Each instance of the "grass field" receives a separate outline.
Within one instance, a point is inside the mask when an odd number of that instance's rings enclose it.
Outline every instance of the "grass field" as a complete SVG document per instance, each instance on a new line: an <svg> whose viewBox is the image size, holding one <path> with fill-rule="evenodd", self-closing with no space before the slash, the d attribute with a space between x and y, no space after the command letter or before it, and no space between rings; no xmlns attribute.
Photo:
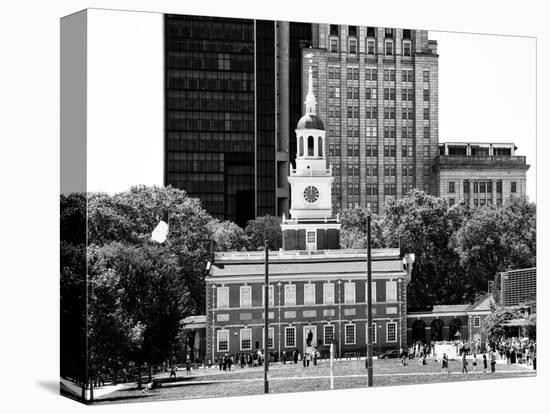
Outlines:
<svg viewBox="0 0 550 414"><path fill-rule="evenodd" d="M190 376L184 371L179 371L176 379L171 382L164 382L160 388L145 393L136 388L135 384L131 384L127 387L113 392L96 399L96 403L165 400L177 399L237 396L262 394L264 390L263 375L263 367L251 368L235 368L230 371L223 371L213 368L194 370ZM471 372L462 375L460 361L450 361L451 374L441 373L440 363L429 359L427 365L421 367L415 359L408 366L402 366L397 359L388 360L374 361L374 386L421 384L455 381L476 381L489 379L525 377L534 376L536 372L531 367L515 365L497 364L496 374L485 373L478 367L477 372L473 372L471 364L467 367ZM305 368L301 365L288 364L284 365L273 365L269 367L269 383L270 393L300 392L330 389L330 370L328 361L323 361L316 366ZM334 362L334 388L338 389L367 387L367 373L364 360L343 360ZM163 381L168 379L168 374L162 374L154 377Z"/></svg>

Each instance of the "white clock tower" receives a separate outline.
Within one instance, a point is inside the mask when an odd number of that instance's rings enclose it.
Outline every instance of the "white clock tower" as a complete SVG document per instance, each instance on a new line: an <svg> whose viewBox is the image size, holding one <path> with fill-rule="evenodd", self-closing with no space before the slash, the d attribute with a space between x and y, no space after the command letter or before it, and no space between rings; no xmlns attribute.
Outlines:
<svg viewBox="0 0 550 414"><path fill-rule="evenodd" d="M331 165L328 169L325 156L326 152L326 132L322 121L316 113L316 100L313 90L312 68L310 59L308 90L305 103L306 109L304 116L299 120L295 131L297 140L297 149L295 170L291 166L288 180L291 186L291 195L290 220L283 219L282 225L283 235L283 250L303 250L330 249L339 248L339 235L340 225L339 220L332 217L332 203L331 190L333 179Z"/></svg>

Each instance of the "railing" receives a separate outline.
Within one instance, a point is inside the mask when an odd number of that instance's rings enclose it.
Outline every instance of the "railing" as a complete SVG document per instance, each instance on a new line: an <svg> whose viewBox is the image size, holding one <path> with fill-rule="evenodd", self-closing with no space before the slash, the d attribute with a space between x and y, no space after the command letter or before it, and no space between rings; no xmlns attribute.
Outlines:
<svg viewBox="0 0 550 414"><path fill-rule="evenodd" d="M290 169L290 175L292 176L296 175L303 176L313 176L311 177L320 176L331 176L332 174L332 165L330 168L326 169L319 170L307 169Z"/></svg>
<svg viewBox="0 0 550 414"><path fill-rule="evenodd" d="M435 163L441 165L526 165L526 156L502 156L504 155L496 156L477 156L455 155L441 155L436 158Z"/></svg>
<svg viewBox="0 0 550 414"><path fill-rule="evenodd" d="M295 250L289 251L281 250L275 251L270 251L269 255L270 259L281 259L294 257L313 257L317 258L321 257L325 258L338 257L362 257L366 258L367 253L367 249L334 249L330 250L316 250L312 251L306 250ZM262 251L253 251L251 252L215 252L215 260L263 260L266 254ZM382 257L399 256L400 253L398 249L372 249L372 257Z"/></svg>

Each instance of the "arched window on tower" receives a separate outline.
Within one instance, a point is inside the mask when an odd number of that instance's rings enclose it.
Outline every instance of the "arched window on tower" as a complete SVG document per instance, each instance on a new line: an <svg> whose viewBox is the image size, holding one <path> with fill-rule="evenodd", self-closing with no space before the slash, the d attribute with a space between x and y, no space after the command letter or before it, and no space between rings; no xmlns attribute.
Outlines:
<svg viewBox="0 0 550 414"><path fill-rule="evenodd" d="M308 156L314 156L314 138L313 136L309 136L308 139L308 143L307 141L308 147Z"/></svg>
<svg viewBox="0 0 550 414"><path fill-rule="evenodd" d="M319 137L318 140L318 155L319 157L323 157L323 142L322 137Z"/></svg>
<svg viewBox="0 0 550 414"><path fill-rule="evenodd" d="M304 155L304 145L303 138L304 137L300 136L299 141L299 155L300 157Z"/></svg>

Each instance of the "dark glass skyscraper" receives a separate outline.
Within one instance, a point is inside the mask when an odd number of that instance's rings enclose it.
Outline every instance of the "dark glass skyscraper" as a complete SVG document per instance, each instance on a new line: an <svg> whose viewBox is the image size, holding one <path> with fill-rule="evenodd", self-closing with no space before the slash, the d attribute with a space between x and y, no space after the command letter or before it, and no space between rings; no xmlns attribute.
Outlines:
<svg viewBox="0 0 550 414"><path fill-rule="evenodd" d="M165 184L186 190L191 195L201 199L206 210L218 218L234 220L241 225L255 216L255 69L254 20L217 18L196 16L165 15L165 117Z"/></svg>
<svg viewBox="0 0 550 414"><path fill-rule="evenodd" d="M277 215L277 110L276 95L277 63L276 22L180 15L165 15L165 112L165 184L183 189L202 200L206 209L217 218L232 220L243 226L248 220L264 214Z"/></svg>

